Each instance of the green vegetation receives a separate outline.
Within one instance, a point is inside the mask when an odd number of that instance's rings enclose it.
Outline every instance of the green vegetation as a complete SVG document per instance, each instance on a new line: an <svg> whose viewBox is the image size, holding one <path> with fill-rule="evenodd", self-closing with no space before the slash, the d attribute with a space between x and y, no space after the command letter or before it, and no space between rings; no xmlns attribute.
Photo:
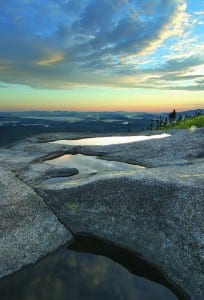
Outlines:
<svg viewBox="0 0 204 300"><path fill-rule="evenodd" d="M191 117L187 117L183 120L181 120L179 119L169 124L163 125L159 128L162 129L188 129L196 127L199 128L204 127L204 115L198 115Z"/></svg>
<svg viewBox="0 0 204 300"><path fill-rule="evenodd" d="M74 212L79 208L79 204L77 203L72 202L69 202L65 203L65 205L68 209L70 212Z"/></svg>

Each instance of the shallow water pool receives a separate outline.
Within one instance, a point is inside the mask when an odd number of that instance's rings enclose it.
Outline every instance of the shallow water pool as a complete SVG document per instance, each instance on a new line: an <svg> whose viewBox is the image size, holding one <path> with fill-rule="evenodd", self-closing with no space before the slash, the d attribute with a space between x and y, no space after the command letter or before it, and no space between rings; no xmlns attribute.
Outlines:
<svg viewBox="0 0 204 300"><path fill-rule="evenodd" d="M158 139L166 138L172 135L164 133L163 134L146 136L115 136L103 137L89 138L70 140L59 140L49 143L55 143L60 144L71 145L90 146L104 146L108 145L125 144L127 143L138 142L147 140Z"/></svg>
<svg viewBox="0 0 204 300"><path fill-rule="evenodd" d="M63 248L52 255L48 256L40 261L36 265L27 267L13 275L0 281L0 299L7 300L105 300L165 300L173 300L177 299L171 291L160 285L134 275L123 267L106 257L85 253L79 253Z"/></svg>

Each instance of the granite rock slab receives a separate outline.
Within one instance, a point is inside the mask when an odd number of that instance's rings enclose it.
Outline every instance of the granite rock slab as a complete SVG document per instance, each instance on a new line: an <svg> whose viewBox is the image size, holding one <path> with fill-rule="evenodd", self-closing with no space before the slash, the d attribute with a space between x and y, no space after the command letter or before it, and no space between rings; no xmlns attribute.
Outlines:
<svg viewBox="0 0 204 300"><path fill-rule="evenodd" d="M56 250L58 247L72 239L71 234L66 229L58 220L39 195L38 195L28 186L17 178L14 173L4 168L0 167L0 277L11 274L26 265L37 262L36 261L41 257Z"/></svg>
<svg viewBox="0 0 204 300"><path fill-rule="evenodd" d="M48 142L63 139L73 139L97 136L92 134L57 133L37 136L27 139L8 148L0 148L0 177L1 181L0 198L1 216L0 220L1 238L0 259L4 262L1 267L2 276L16 270L25 264L36 261L40 257L52 251L64 243L72 239L71 232L75 235L83 233L92 235L111 242L123 248L131 250L157 269L168 279L171 284L183 292L187 299L199 300L204 299L204 168L204 129L198 129L193 131L185 130L178 130L170 131L171 136L163 139L143 141L120 145L98 146L81 146L53 144ZM92 174L81 181L79 171L68 166L61 168L49 164L49 160L65 154L80 154L97 156L101 159L128 163L145 167L125 172L106 172L100 176ZM59 176L67 175L68 179L62 182L51 182L47 184L43 180Z"/></svg>

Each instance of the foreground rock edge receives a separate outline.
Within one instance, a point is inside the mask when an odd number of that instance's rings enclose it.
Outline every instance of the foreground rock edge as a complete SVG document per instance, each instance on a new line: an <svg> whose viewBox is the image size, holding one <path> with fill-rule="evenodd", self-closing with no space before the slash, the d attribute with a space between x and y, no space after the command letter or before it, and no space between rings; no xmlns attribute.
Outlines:
<svg viewBox="0 0 204 300"><path fill-rule="evenodd" d="M72 239L72 235L70 233L58 220L39 195L36 194L31 188L21 181L10 171L4 168L0 168L0 262L0 278L10 274L29 264L34 263L41 257L46 255L51 252L55 251L58 247Z"/></svg>

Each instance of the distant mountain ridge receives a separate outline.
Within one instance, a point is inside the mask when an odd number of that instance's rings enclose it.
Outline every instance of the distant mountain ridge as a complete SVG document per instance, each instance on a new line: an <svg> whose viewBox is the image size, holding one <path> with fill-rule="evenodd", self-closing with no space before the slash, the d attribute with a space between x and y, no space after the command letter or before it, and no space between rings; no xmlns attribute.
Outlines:
<svg viewBox="0 0 204 300"><path fill-rule="evenodd" d="M178 114L182 114L186 116L192 116L197 114L198 113L204 114L204 109L194 109L196 110L191 110L180 112L178 112Z"/></svg>
<svg viewBox="0 0 204 300"><path fill-rule="evenodd" d="M170 113L168 112L153 112L137 111L133 112L123 111L72 111L64 110L66 111L60 110L51 111L41 110L29 110L27 111L0 111L0 115L11 115L16 116L29 115L39 115L41 116L46 115L44 116L51 115L58 115L56 116L65 115L84 115L88 114L99 115L114 115L112 114L123 115L161 115ZM185 111L179 111L178 114L188 114L186 115L192 114L190 115L195 114L199 112L203 114L204 114L204 109L200 108L200 109L189 110ZM173 111L173 106L172 109Z"/></svg>

